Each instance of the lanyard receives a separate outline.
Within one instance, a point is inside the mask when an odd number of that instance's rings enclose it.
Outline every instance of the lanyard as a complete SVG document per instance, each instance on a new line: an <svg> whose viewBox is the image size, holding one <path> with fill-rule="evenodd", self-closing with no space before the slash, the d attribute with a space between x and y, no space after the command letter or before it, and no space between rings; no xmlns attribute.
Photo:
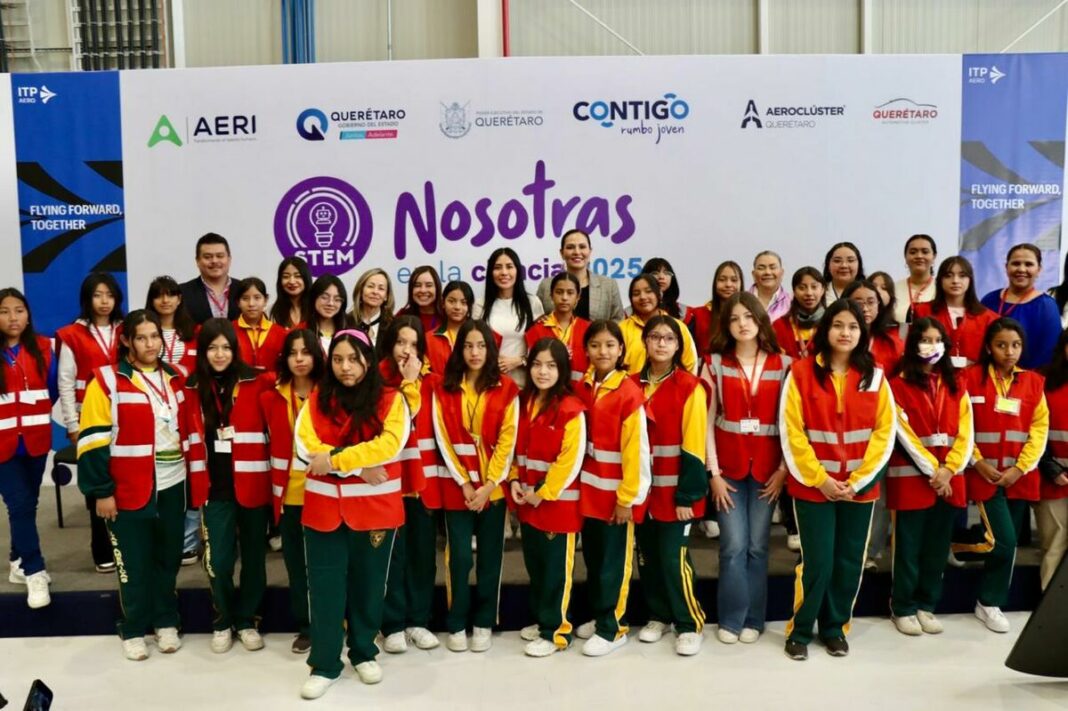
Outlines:
<svg viewBox="0 0 1068 711"><path fill-rule="evenodd" d="M217 413L221 427L229 424L228 416L224 416L223 405L222 400L217 386L214 382L212 385L212 392L217 409ZM235 398L238 385L236 383L234 387L234 392L231 398L231 403Z"/></svg>
<svg viewBox="0 0 1068 711"><path fill-rule="evenodd" d="M744 396L747 412L747 417L752 419L752 412L753 382L757 382L757 387L759 390L758 371L760 364L760 357L761 353L759 350L752 366L752 374L747 373L741 361L735 356L744 384Z"/></svg>
<svg viewBox="0 0 1068 711"><path fill-rule="evenodd" d="M464 405L469 422L468 433L476 437L477 442L477 436L475 432L475 418L480 402L483 393L479 392L473 405L468 406L466 402L466 398L462 397L462 401L464 401Z"/></svg>
<svg viewBox="0 0 1068 711"><path fill-rule="evenodd" d="M113 326L111 329L111 335L110 340L106 340L98 327L94 324L89 324L90 333L109 361L110 361L115 348L117 336L117 328Z"/></svg>
<svg viewBox="0 0 1068 711"><path fill-rule="evenodd" d="M295 388L291 384L289 402L292 416L291 423L291 427L293 426L299 413L299 410L305 399L298 396Z"/></svg>
<svg viewBox="0 0 1068 711"><path fill-rule="evenodd" d="M142 381L149 387L151 393L154 394L160 403L169 410L170 406L168 391L169 389L166 383L165 377L161 369L159 372L160 376L160 387L156 386L145 371L138 369L138 372L141 376Z"/></svg>
<svg viewBox="0 0 1068 711"><path fill-rule="evenodd" d="M906 285L908 292L910 304L910 308L918 302L920 295L930 287L934 279L934 275L931 275L925 283L914 294L910 281L906 279Z"/></svg>
<svg viewBox="0 0 1068 711"><path fill-rule="evenodd" d="M1029 298L1036 290L1033 287L1017 302L1010 304L1008 309L1004 311L1006 303L1005 297L1009 289L1002 290L999 297L998 315L1008 317L1015 308L1022 303L1026 302Z"/></svg>
<svg viewBox="0 0 1068 711"><path fill-rule="evenodd" d="M1000 374L995 367L993 370L995 389L999 397L1007 399L1010 393L1011 388L1015 381L1014 377L1010 375L1007 383L1000 375Z"/></svg>
<svg viewBox="0 0 1068 711"><path fill-rule="evenodd" d="M213 289L205 283L205 289L212 306L213 315L217 314L225 318L228 312L229 293L230 289L229 281L225 289L224 288L222 299L216 299Z"/></svg>
<svg viewBox="0 0 1068 711"><path fill-rule="evenodd" d="M161 333L163 344L163 349L162 353L164 361L171 364L174 364L174 354L177 342L180 340L176 328L173 332L172 338L169 344L168 344L165 332Z"/></svg>
<svg viewBox="0 0 1068 711"><path fill-rule="evenodd" d="M21 376L23 384L23 390L29 391L29 388L28 378L23 370L16 354L12 348L5 347L4 352L4 356L5 358L16 372Z"/></svg>
<svg viewBox="0 0 1068 711"><path fill-rule="evenodd" d="M928 387L926 394L928 401L932 405L935 416L934 427L935 431L939 430L942 416L945 406L947 389L944 385L940 376L935 376L931 381L934 385L933 391L934 395L932 398L932 388Z"/></svg>
<svg viewBox="0 0 1068 711"><path fill-rule="evenodd" d="M265 329L263 329L261 319L261 325L257 327L248 327L248 335L252 353L251 364L256 366L257 362L258 351L260 346L261 334L265 333Z"/></svg>
<svg viewBox="0 0 1068 711"><path fill-rule="evenodd" d="M801 331L797 325L793 318L791 318L790 323L794 336L794 337L799 349L799 353L802 358L806 358L808 355L808 346L811 341L804 339L801 335Z"/></svg>

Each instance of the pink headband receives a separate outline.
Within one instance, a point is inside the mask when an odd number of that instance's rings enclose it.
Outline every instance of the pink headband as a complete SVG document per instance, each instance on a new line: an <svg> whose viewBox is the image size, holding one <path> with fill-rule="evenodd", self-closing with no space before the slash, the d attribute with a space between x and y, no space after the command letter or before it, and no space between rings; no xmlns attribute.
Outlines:
<svg viewBox="0 0 1068 711"><path fill-rule="evenodd" d="M347 329L336 332L332 340L335 341L342 336L350 336L355 338L363 343L367 346L373 348L373 346L367 334L363 331L352 329Z"/></svg>

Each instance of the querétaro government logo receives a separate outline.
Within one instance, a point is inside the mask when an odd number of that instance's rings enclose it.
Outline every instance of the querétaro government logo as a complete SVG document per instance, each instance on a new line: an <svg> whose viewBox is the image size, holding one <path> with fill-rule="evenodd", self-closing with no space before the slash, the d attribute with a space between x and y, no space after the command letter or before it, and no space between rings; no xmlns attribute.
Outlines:
<svg viewBox="0 0 1068 711"><path fill-rule="evenodd" d="M455 101L449 104L441 103L441 120L439 127L442 133L449 138L460 138L466 135L470 131L471 123L467 117L467 109L470 102L461 105Z"/></svg>
<svg viewBox="0 0 1068 711"><path fill-rule="evenodd" d="M667 92L661 98L649 99L634 99L579 101L574 104L572 110L573 118L581 122L593 121L605 128L618 128L619 134L629 136L655 136L655 143L659 144L662 138L669 135L685 134L685 126L681 124L688 118L691 110L689 104L675 93Z"/></svg>
<svg viewBox="0 0 1068 711"><path fill-rule="evenodd" d="M274 219L274 229L276 244L283 257L298 256L306 260L314 277L326 273L341 275L353 269L365 256L370 245L373 229L372 215L368 203L359 191L347 182L333 177L319 176L301 181L287 191L277 206Z"/></svg>
<svg viewBox="0 0 1068 711"><path fill-rule="evenodd" d="M298 133L303 139L313 141L321 141L325 140L325 135L328 129L328 121L326 115L320 110L316 108L308 108L299 114L296 124L296 128Z"/></svg>
<svg viewBox="0 0 1068 711"><path fill-rule="evenodd" d="M755 99L748 99L740 126L741 129L797 129L814 128L825 120L844 116L846 105L770 105L762 114Z"/></svg>
<svg viewBox="0 0 1068 711"><path fill-rule="evenodd" d="M329 134L331 123L337 126L337 139L343 141L354 140L397 139L399 134L399 127L406 117L406 109L392 107L386 108L366 107L351 109L334 109L327 112L314 107L307 108L298 115L296 122L296 132L306 141L324 141Z"/></svg>
<svg viewBox="0 0 1068 711"><path fill-rule="evenodd" d="M509 109L472 107L470 101L440 102L440 117L439 128L444 136L455 139L469 135L474 127L476 133L486 130L535 130L544 125L544 112L540 109Z"/></svg>

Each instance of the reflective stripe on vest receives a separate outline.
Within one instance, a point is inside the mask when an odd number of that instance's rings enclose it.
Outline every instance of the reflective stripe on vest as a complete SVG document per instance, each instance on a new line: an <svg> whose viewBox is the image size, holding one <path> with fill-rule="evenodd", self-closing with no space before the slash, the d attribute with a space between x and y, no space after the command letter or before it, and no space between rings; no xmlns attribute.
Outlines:
<svg viewBox="0 0 1068 711"><path fill-rule="evenodd" d="M268 462L264 460L237 460L233 462L233 469L234 473L260 473L269 471L270 467Z"/></svg>
<svg viewBox="0 0 1068 711"><path fill-rule="evenodd" d="M270 461L272 467L278 469L288 469L291 463L290 460L284 459L285 458L272 457Z"/></svg>
<svg viewBox="0 0 1068 711"><path fill-rule="evenodd" d="M727 420L718 415L715 423L717 428L725 432L736 434L743 434L761 436L779 436L779 429L777 425L759 425L757 432L742 433L741 428L741 422Z"/></svg>
<svg viewBox="0 0 1068 711"><path fill-rule="evenodd" d="M837 445L838 443L837 433L832 431L826 431L806 429L806 436L811 443L820 443L832 445Z"/></svg>
<svg viewBox="0 0 1068 711"><path fill-rule="evenodd" d="M266 434L262 433L245 432L236 432L234 435L232 440L234 444L267 444Z"/></svg>
<svg viewBox="0 0 1068 711"><path fill-rule="evenodd" d="M679 478L677 475L654 475L652 478L652 487L677 487Z"/></svg>
<svg viewBox="0 0 1068 711"><path fill-rule="evenodd" d="M587 471L581 471L581 483L585 484L602 491L611 492L616 492L621 484L621 480L617 479L608 479L598 476Z"/></svg>
<svg viewBox="0 0 1068 711"><path fill-rule="evenodd" d="M403 484L400 479L393 479L376 486L372 486L366 483L342 483L336 484L310 478L305 481L305 492L334 498L367 497L400 493Z"/></svg>
<svg viewBox="0 0 1068 711"><path fill-rule="evenodd" d="M977 431L974 435L974 440L976 444L995 444L1000 441L1001 433L997 432L981 432Z"/></svg>
<svg viewBox="0 0 1068 711"><path fill-rule="evenodd" d="M819 460L822 467L830 474L835 474L842 473L841 462L834 460ZM846 472L852 472L859 468L863 463L863 459L854 459L846 461Z"/></svg>
<svg viewBox="0 0 1068 711"><path fill-rule="evenodd" d="M1054 430L1050 429L1048 433L1048 441L1068 442L1068 430Z"/></svg>
<svg viewBox="0 0 1068 711"><path fill-rule="evenodd" d="M651 448L652 457L661 457L665 458L670 457L680 457L682 453L682 448L678 445L656 445Z"/></svg>
<svg viewBox="0 0 1068 711"><path fill-rule="evenodd" d="M887 476L891 478L911 477L920 476L921 474L918 470L911 466L893 466L888 468Z"/></svg>
<svg viewBox="0 0 1068 711"><path fill-rule="evenodd" d="M594 461L605 464L622 464L622 455L620 451L604 450L595 448L591 441L587 448L587 452L588 456L592 457Z"/></svg>
<svg viewBox="0 0 1068 711"><path fill-rule="evenodd" d="M579 500L579 491L576 489L568 489L560 493L560 496L555 500L560 501L565 501L574 502Z"/></svg>
<svg viewBox="0 0 1068 711"><path fill-rule="evenodd" d="M116 457L138 457L151 456L153 453L153 445L117 445L113 443L110 447L110 453Z"/></svg>
<svg viewBox="0 0 1068 711"><path fill-rule="evenodd" d="M277 485L272 485L272 495L275 497L281 497L284 493L284 487Z"/></svg>

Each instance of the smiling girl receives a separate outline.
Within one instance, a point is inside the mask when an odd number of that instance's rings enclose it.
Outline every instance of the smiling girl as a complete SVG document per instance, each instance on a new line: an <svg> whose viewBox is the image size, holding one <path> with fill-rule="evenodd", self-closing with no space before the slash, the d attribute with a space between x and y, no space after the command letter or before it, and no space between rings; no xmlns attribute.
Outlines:
<svg viewBox="0 0 1068 711"><path fill-rule="evenodd" d="M645 363L646 355L642 334L646 322L654 316L667 314L660 308L661 298L658 281L652 275L643 274L633 279L628 290L632 314L618 324L621 332L625 366L629 375L639 373ZM681 362L687 371L696 374L699 362L694 340L685 324L679 321L683 339L681 345Z"/></svg>
<svg viewBox="0 0 1068 711"><path fill-rule="evenodd" d="M578 302L580 288L577 278L566 272L562 272L552 278L550 291L553 305L553 312L542 317L527 331L525 338L529 348L543 338L555 338L563 343L569 355L570 369L566 379L571 386L576 387L583 377L588 367L584 345L584 336L590 322L574 314L574 310Z"/></svg>
<svg viewBox="0 0 1068 711"><path fill-rule="evenodd" d="M312 314L306 326L316 333L324 358L335 334L349 327L349 318L347 312L347 298L345 289L340 279L332 274L325 274L316 279L309 295L312 308Z"/></svg>
<svg viewBox="0 0 1068 711"><path fill-rule="evenodd" d="M824 302L826 306L830 306L833 302L842 297L847 286L854 281L866 278L863 263L859 249L852 242L841 242L832 246L826 254L822 276L826 287Z"/></svg>
<svg viewBox="0 0 1068 711"><path fill-rule="evenodd" d="M915 308L918 304L931 302L936 296L936 284L934 264L937 257L937 247L933 238L925 234L914 234L906 241L904 249L904 258L909 271L909 276L893 283L896 300L894 319L900 323L906 323L915 318Z"/></svg>
<svg viewBox="0 0 1068 711"><path fill-rule="evenodd" d="M249 277L238 282L234 289L233 296L236 300L241 314L233 323L237 338L238 348L242 362L261 372L269 372L273 375L286 333L286 329L267 319L264 314L268 297L264 282L256 277Z"/></svg>
<svg viewBox="0 0 1068 711"><path fill-rule="evenodd" d="M727 261L718 265L714 273L712 299L703 306L689 309L687 313L686 322L693 330L695 344L700 358L705 358L711 351L711 343L721 329L720 318L723 305L730 297L744 289L744 279L740 265L732 261Z"/></svg>
<svg viewBox="0 0 1068 711"><path fill-rule="evenodd" d="M310 300L312 281L310 270L305 260L300 257L288 257L279 264L276 282L276 299L269 313L270 320L286 329L293 329L299 324L308 321L312 311Z"/></svg>
<svg viewBox="0 0 1068 711"><path fill-rule="evenodd" d="M435 268L426 264L413 269L408 284L408 299L406 304L397 312L396 316L407 315L418 317L421 322L424 333L429 334L444 322L444 314L442 310L441 283Z"/></svg>

